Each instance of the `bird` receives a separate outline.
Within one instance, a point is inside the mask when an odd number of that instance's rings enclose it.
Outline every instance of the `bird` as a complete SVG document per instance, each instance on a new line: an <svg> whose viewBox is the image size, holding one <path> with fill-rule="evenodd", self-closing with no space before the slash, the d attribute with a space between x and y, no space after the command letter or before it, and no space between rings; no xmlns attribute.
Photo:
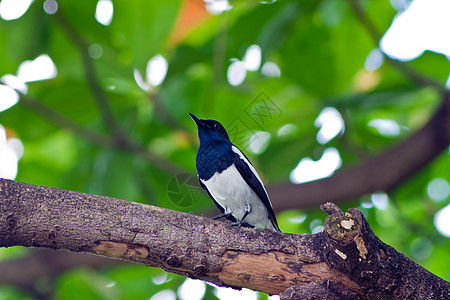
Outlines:
<svg viewBox="0 0 450 300"><path fill-rule="evenodd" d="M197 125L200 145L196 157L196 168L201 187L205 190L221 212L221 214L212 218L217 219L225 217L235 225L247 227L261 228L281 232L274 214L273 209L266 190L260 178L255 169L243 152L231 142L225 129L218 121L207 119L200 119L193 114L188 113Z"/></svg>

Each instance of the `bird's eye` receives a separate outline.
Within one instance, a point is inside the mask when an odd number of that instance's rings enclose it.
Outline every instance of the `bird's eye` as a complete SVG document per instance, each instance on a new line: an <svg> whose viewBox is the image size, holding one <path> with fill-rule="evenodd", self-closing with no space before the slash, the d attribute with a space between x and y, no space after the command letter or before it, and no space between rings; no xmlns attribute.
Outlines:
<svg viewBox="0 0 450 300"><path fill-rule="evenodd" d="M220 127L218 123L216 123L213 125L214 129L218 130Z"/></svg>

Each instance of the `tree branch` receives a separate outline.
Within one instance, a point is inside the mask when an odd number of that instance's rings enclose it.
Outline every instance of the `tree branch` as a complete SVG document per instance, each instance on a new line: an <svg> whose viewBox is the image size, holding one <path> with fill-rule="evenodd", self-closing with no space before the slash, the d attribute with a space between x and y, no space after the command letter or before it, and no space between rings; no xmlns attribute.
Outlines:
<svg viewBox="0 0 450 300"><path fill-rule="evenodd" d="M354 208L345 214L332 204L327 204L322 208L330 214L325 223L326 232L310 235L298 235L247 228L239 228L207 218L113 198L85 194L0 179L0 247L16 246L41 247L91 253L161 268L167 271L197 279L209 281L219 285L240 288L244 287L272 294L288 293L299 295L305 290L292 287L326 283L333 293L357 294L361 299L426 299L430 295L443 298L448 297L449 283L433 275L379 240L371 231L362 214Z"/></svg>
<svg viewBox="0 0 450 300"><path fill-rule="evenodd" d="M112 260L105 257L62 251L54 251L42 248L34 250L27 256L9 260L4 260L0 261L0 286L5 285L13 285L18 286L30 292L38 299L51 299L52 289L55 278L65 271L75 268L86 267L92 269L106 268L126 264L117 260ZM37 282L43 279L49 283L48 289L43 289L42 286L38 289L35 287Z"/></svg>
<svg viewBox="0 0 450 300"><path fill-rule="evenodd" d="M293 208L317 206L324 202L342 202L351 200L366 194L381 191L389 192L426 166L443 151L448 148L450 141L450 93L446 93L438 110L425 126L400 144L375 157L369 159L356 166L340 170L330 177L298 185L292 184L284 184L268 187L268 191L274 200L274 209L280 211Z"/></svg>

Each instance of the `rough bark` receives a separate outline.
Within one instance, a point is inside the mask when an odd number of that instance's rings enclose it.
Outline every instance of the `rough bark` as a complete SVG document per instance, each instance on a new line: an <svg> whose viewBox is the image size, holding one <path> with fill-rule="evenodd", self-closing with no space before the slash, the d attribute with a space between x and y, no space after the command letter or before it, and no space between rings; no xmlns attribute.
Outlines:
<svg viewBox="0 0 450 300"><path fill-rule="evenodd" d="M41 247L91 253L161 268L167 271L193 278L205 280L224 286L239 288L245 287L271 294L282 294L283 299L299 298L313 290L318 290L330 295L328 299L358 297L364 299L449 299L450 284L425 270L391 247L381 242L371 231L362 214L355 208L344 214L333 204L324 205L322 209L331 215L325 221L326 232L310 235L299 235L247 228L239 228L206 218L147 205L117 199L62 190L0 179L0 247L16 246Z"/></svg>

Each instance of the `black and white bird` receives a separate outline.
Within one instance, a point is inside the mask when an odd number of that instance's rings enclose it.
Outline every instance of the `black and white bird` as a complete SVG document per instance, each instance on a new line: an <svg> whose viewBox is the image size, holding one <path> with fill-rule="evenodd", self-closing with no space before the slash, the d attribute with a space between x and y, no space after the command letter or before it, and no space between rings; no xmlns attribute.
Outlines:
<svg viewBox="0 0 450 300"><path fill-rule="evenodd" d="M218 122L214 120L205 120L197 118L194 114L189 114L197 125L200 145L196 158L196 166L200 184L223 214L214 217L214 219L225 217L240 226L271 229L275 231L280 231L268 196L264 186L256 171L248 159L236 146L232 144L224 127Z"/></svg>

